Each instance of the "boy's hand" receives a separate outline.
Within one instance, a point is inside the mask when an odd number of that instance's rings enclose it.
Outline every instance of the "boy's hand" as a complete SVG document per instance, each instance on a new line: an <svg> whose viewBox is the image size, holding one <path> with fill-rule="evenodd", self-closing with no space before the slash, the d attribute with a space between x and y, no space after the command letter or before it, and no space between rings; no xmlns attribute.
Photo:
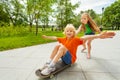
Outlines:
<svg viewBox="0 0 120 80"><path fill-rule="evenodd" d="M46 35L42 35L42 38L46 39L44 38L48 37Z"/></svg>
<svg viewBox="0 0 120 80"><path fill-rule="evenodd" d="M41 37L45 39L56 40L57 40L57 37L55 36L50 36L42 35Z"/></svg>
<svg viewBox="0 0 120 80"><path fill-rule="evenodd" d="M113 38L115 36L115 32L103 32L98 36L102 39L107 38Z"/></svg>

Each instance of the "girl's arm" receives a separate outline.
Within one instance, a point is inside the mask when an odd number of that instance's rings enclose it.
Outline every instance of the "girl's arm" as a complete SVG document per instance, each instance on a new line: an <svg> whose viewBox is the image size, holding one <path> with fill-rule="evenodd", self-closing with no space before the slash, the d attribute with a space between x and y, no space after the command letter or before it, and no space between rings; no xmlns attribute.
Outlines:
<svg viewBox="0 0 120 80"><path fill-rule="evenodd" d="M82 32L82 25L80 25L78 29L76 31L76 36L81 30Z"/></svg>
<svg viewBox="0 0 120 80"><path fill-rule="evenodd" d="M82 40L95 39L99 38L102 39L109 38L113 38L115 36L115 32L102 32L102 33L95 35L90 35L81 37Z"/></svg>
<svg viewBox="0 0 120 80"><path fill-rule="evenodd" d="M57 40L57 37L55 36L50 36L42 35L42 38L47 39L53 40Z"/></svg>
<svg viewBox="0 0 120 80"><path fill-rule="evenodd" d="M97 30L98 33L101 33L102 32L99 27Z"/></svg>

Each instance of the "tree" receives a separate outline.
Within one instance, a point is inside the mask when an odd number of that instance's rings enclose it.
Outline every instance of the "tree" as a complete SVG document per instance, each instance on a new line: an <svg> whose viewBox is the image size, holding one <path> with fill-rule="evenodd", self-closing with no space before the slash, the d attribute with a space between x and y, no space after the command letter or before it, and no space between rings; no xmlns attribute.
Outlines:
<svg viewBox="0 0 120 80"><path fill-rule="evenodd" d="M34 18L34 11L35 13L34 9L33 5L34 7L34 0L27 0L26 5L27 5L26 10L26 12L28 16L28 22L30 26L29 31L30 29L30 33L32 31L32 27Z"/></svg>
<svg viewBox="0 0 120 80"><path fill-rule="evenodd" d="M106 27L114 30L115 29L120 29L120 24L119 26L120 22L120 5L119 7L120 3L120 0L116 1L111 5L105 9L103 16L104 27L105 26Z"/></svg>
<svg viewBox="0 0 120 80"><path fill-rule="evenodd" d="M23 12L23 7L24 9L23 4L21 4L19 0L3 0L1 1L4 6L3 8L5 12L6 14L7 12L7 16L8 15L10 20L13 25L21 25L19 24L24 23L24 14L22 14Z"/></svg>
<svg viewBox="0 0 120 80"><path fill-rule="evenodd" d="M5 24L3 23L8 23L9 25L9 17L7 13L3 10L3 6L5 5L1 4L0 5L0 24L3 25Z"/></svg>
<svg viewBox="0 0 120 80"><path fill-rule="evenodd" d="M30 27L31 26L32 28L32 24L35 23L36 27L36 36L38 32L38 27L39 25L43 25L44 29L46 25L47 26L48 26L49 20L49 16L52 11L52 8L51 7L55 0L27 0L27 12L29 16Z"/></svg>
<svg viewBox="0 0 120 80"><path fill-rule="evenodd" d="M56 4L57 8L56 13L57 11L56 15L57 19L57 23L60 29L61 28L63 31L64 26L69 23L73 23L73 22L75 18L74 12L73 12L78 6L79 8L79 3L78 3L74 5L71 4L70 0L57 0Z"/></svg>
<svg viewBox="0 0 120 80"><path fill-rule="evenodd" d="M54 0L46 0L46 2L45 0L43 4L42 2L42 8L43 6L45 7L41 10L41 14L40 21L43 23L44 27L43 25L43 30L45 30L45 27L48 27L50 22L50 16L51 16L53 11L52 6L55 2ZM48 5L43 5L46 4Z"/></svg>

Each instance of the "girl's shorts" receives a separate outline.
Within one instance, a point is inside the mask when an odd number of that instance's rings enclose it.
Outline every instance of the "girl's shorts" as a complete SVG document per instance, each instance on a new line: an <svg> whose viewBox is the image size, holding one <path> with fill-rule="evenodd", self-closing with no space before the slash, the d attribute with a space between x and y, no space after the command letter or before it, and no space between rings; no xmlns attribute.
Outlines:
<svg viewBox="0 0 120 80"><path fill-rule="evenodd" d="M85 35L95 35L95 33L93 32L89 33L85 33Z"/></svg>
<svg viewBox="0 0 120 80"><path fill-rule="evenodd" d="M71 55L69 51L67 51L65 55L62 57L62 61L66 63L67 64L71 64L71 59L72 59Z"/></svg>

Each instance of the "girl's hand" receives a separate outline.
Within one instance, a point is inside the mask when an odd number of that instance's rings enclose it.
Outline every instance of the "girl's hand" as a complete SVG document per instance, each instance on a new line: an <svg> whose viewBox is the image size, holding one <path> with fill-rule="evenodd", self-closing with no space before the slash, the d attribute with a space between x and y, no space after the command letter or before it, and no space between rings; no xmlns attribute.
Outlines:
<svg viewBox="0 0 120 80"><path fill-rule="evenodd" d="M107 32L103 32L98 36L102 39L107 38L113 38L115 36L115 32L109 32L105 31Z"/></svg>

